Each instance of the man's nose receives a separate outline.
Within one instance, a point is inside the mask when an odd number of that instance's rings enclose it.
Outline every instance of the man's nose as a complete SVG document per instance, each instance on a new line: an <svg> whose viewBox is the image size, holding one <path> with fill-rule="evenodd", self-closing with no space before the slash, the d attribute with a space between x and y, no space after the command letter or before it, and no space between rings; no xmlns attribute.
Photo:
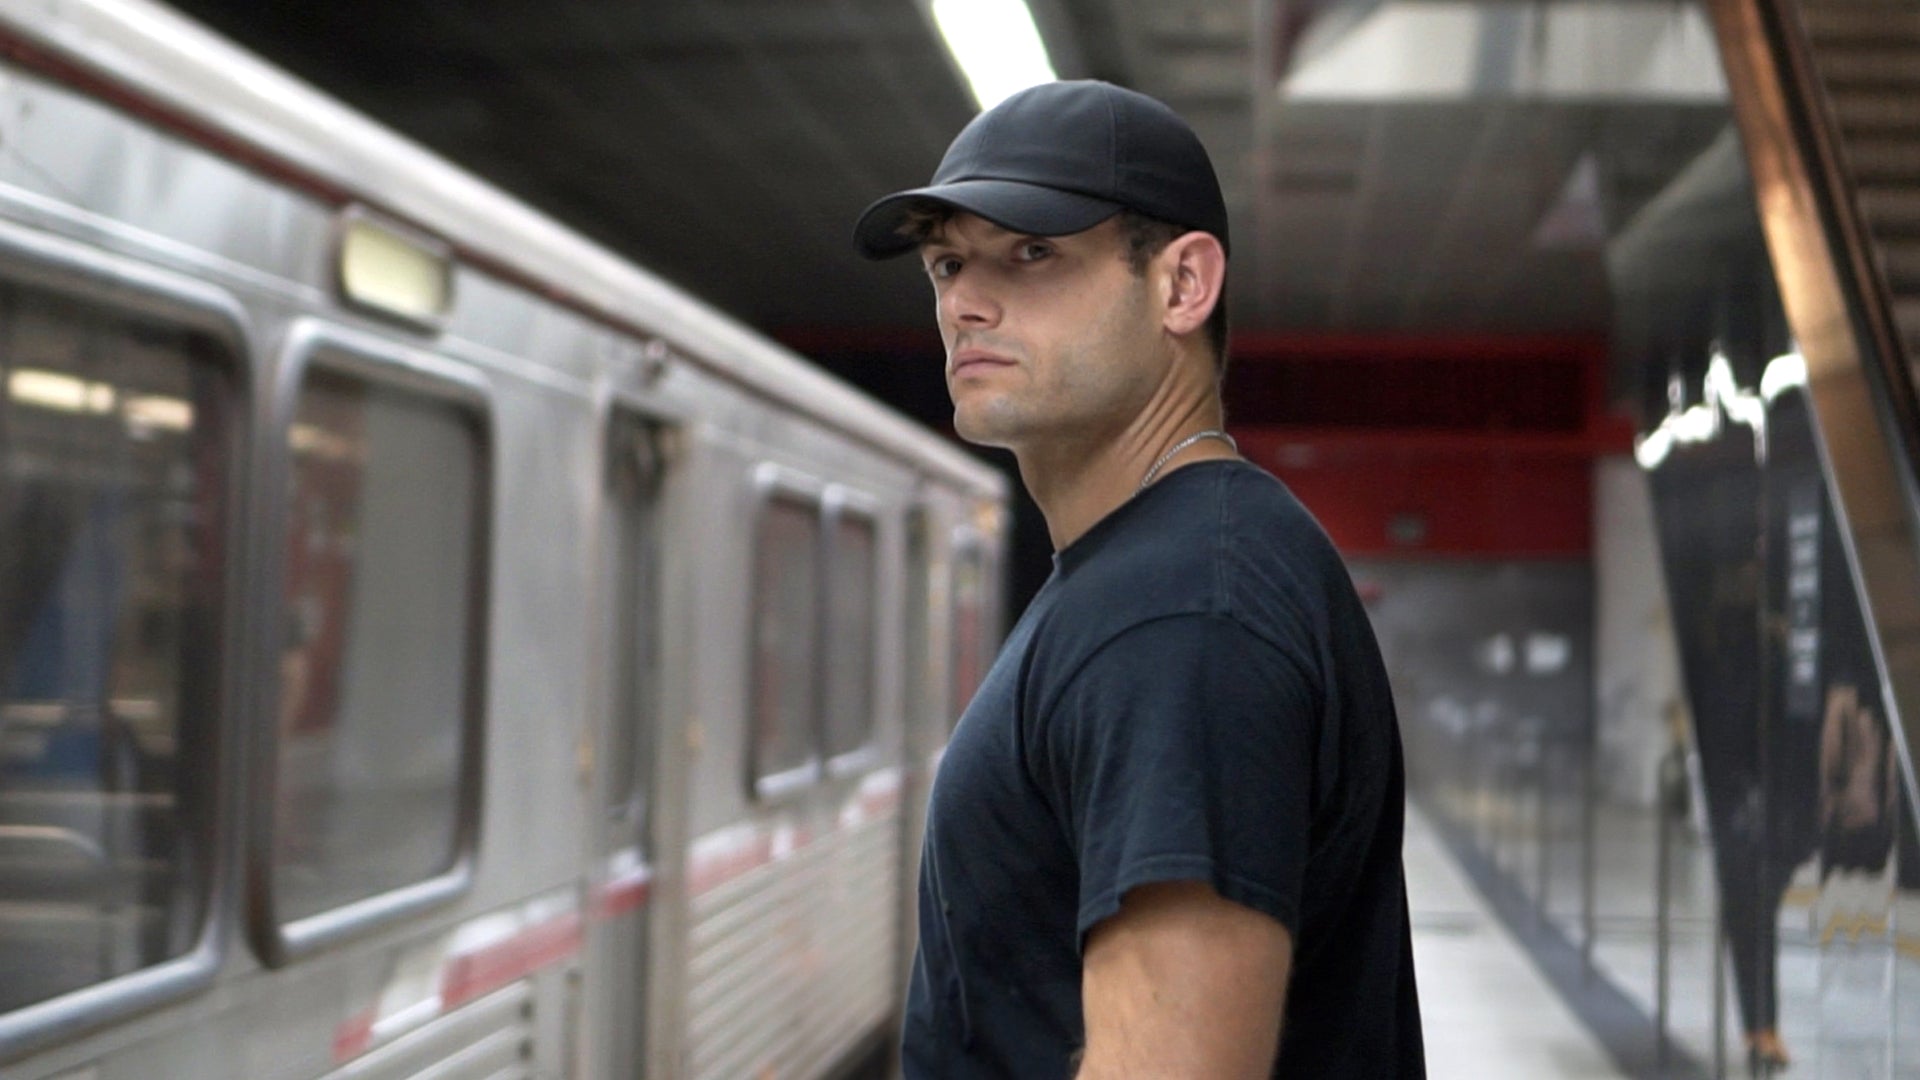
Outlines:
<svg viewBox="0 0 1920 1080"><path fill-rule="evenodd" d="M962 329L991 327L999 323L1002 309L988 288L984 288L979 276L962 273L954 278L940 298L941 314L950 325Z"/></svg>

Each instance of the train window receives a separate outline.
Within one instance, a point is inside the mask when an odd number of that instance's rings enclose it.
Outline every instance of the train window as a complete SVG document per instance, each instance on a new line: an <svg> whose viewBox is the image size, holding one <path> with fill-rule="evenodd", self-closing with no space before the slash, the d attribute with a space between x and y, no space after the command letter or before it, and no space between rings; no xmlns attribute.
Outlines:
<svg viewBox="0 0 1920 1080"><path fill-rule="evenodd" d="M287 437L290 456L284 566L271 879L274 918L289 923L450 873L462 854L462 812L470 753L476 589L485 466L479 426L469 410L441 399L317 365L304 376Z"/></svg>
<svg viewBox="0 0 1920 1080"><path fill-rule="evenodd" d="M988 578L985 546L972 531L963 531L955 545L952 590L952 638L950 723L957 723L984 677L988 660L987 609Z"/></svg>
<svg viewBox="0 0 1920 1080"><path fill-rule="evenodd" d="M219 769L220 649L231 473L241 415L227 350L205 334L35 291L0 286L0 1013L17 1010L194 952L208 916L213 805Z"/></svg>
<svg viewBox="0 0 1920 1080"><path fill-rule="evenodd" d="M870 742L874 727L873 704L874 655L876 644L876 524L871 516L838 506L830 516L828 585L826 603L825 715L824 720L825 752L830 762L863 749Z"/></svg>
<svg viewBox="0 0 1920 1080"><path fill-rule="evenodd" d="M816 684L819 655L819 511L812 501L781 490L767 493L760 511L754 548L751 705L752 731L750 772L756 793L769 798L812 780L817 767Z"/></svg>
<svg viewBox="0 0 1920 1080"><path fill-rule="evenodd" d="M612 651L608 661L613 687L607 739L606 804L611 818L645 828L646 784L651 771L650 696L657 683L657 609L660 544L657 502L662 475L656 427L636 417L621 414L609 426L607 454L611 536L607 569L611 594Z"/></svg>

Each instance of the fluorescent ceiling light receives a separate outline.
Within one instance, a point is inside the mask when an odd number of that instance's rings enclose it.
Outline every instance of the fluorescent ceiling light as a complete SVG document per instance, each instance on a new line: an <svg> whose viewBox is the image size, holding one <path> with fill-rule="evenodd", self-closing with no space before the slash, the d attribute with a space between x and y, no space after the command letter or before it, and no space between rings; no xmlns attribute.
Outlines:
<svg viewBox="0 0 1920 1080"><path fill-rule="evenodd" d="M116 392L110 384L85 380L68 374L47 370L24 368L13 371L8 378L7 389L9 397L16 402L62 412L104 414L114 411Z"/></svg>
<svg viewBox="0 0 1920 1080"><path fill-rule="evenodd" d="M358 463L364 460L360 446L351 438L311 423L294 423L289 430L289 444L296 453L323 461Z"/></svg>
<svg viewBox="0 0 1920 1080"><path fill-rule="evenodd" d="M990 108L1019 91L1057 78L1025 0L932 0L931 12L952 56L963 72L982 111Z"/></svg>
<svg viewBox="0 0 1920 1080"><path fill-rule="evenodd" d="M1773 358L1763 372L1760 385L1762 397L1770 403L1789 390L1797 387L1804 388L1808 381L1806 362L1802 354L1797 351Z"/></svg>
<svg viewBox="0 0 1920 1080"><path fill-rule="evenodd" d="M1754 434L1757 447L1765 442L1767 431L1767 406L1776 396L1794 386L1806 384L1805 360L1797 351L1772 359L1763 373L1759 394L1739 387L1728 358L1717 350L1710 360L1702 389L1702 401L1684 410L1674 409L1654 430L1636 440L1635 455L1642 468L1651 471L1663 463L1676 445L1699 444L1718 439L1727 420L1749 428Z"/></svg>
<svg viewBox="0 0 1920 1080"><path fill-rule="evenodd" d="M1570 0L1530 5L1479 0L1385 0L1358 24L1345 24L1343 36L1323 42L1280 81L1279 94L1283 100L1339 102L1457 101L1495 99L1717 105L1728 99L1715 37L1701 5L1667 6L1599 0Z"/></svg>
<svg viewBox="0 0 1920 1080"><path fill-rule="evenodd" d="M183 432L191 429L194 414L192 405L184 399L161 395L141 394L123 394L111 383L83 379L66 373L23 367L10 373L6 381L7 396L12 402L60 412L106 416L119 410L129 430L140 436L159 430Z"/></svg>
<svg viewBox="0 0 1920 1080"><path fill-rule="evenodd" d="M192 405L185 400L168 396L142 395L128 397L124 402L123 413L129 427L138 430L163 430L183 433L191 428L194 414Z"/></svg>

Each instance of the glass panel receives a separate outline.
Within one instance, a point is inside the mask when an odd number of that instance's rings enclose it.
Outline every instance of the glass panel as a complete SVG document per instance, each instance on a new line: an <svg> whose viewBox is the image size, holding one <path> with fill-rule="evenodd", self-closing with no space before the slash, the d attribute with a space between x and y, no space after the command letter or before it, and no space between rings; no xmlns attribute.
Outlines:
<svg viewBox="0 0 1920 1080"><path fill-rule="evenodd" d="M872 698L875 638L876 541L874 521L845 514L835 520L832 548L833 567L828 601L826 751L830 757L858 750L870 741L874 724Z"/></svg>
<svg viewBox="0 0 1920 1080"><path fill-rule="evenodd" d="M224 529L236 404L216 346L195 334L28 291L0 291L0 681L0 1011L15 1009L185 954L197 938L206 911L209 821L213 794Z"/></svg>
<svg viewBox="0 0 1920 1080"><path fill-rule="evenodd" d="M456 843L467 694L476 674L468 668L475 511L480 473L477 433L460 411L446 403L318 369L305 380L290 436L292 451L280 696L274 880L279 918L293 920L437 876L452 867Z"/></svg>
<svg viewBox="0 0 1920 1080"><path fill-rule="evenodd" d="M657 685L657 642L655 613L659 554L656 503L661 472L651 426L629 417L615 420L610 432L609 471L613 536L608 570L614 605L614 636L609 668L615 684L607 740L607 807L612 817L644 826L646 780L651 770L651 688Z"/></svg>
<svg viewBox="0 0 1920 1080"><path fill-rule="evenodd" d="M1618 267L1624 357L1634 364L1621 389L1641 403L1641 446L1679 665L1675 769L1691 820L1675 820L1676 865L1712 887L1675 888L1666 909L1677 949L1666 988L1675 1002L1672 1027L1680 1046L1704 1060L1717 1053L1737 1061L1749 1048L1791 1056L1796 1074L1889 1076L1889 1026L1900 1026L1889 993L1898 956L1888 922L1896 886L1893 851L1901 822L1886 769L1888 736L1880 687L1819 451L1820 441L1753 208L1751 191L1731 128L1697 160L1686 219L1652 219L1639 257ZM1716 968L1689 960L1712 957L1710 934L1717 925L1724 940L1724 1015L1716 1018L1711 1004Z"/></svg>
<svg viewBox="0 0 1920 1080"><path fill-rule="evenodd" d="M1684 684L1682 735L1697 752L1706 827L1701 855L1708 857L1717 891L1715 909L1691 911L1676 898L1668 910L1705 924L1717 917L1732 963L1732 997L1749 1032L1777 1028L1778 908L1796 862L1788 832L1805 824L1794 816L1768 821L1776 806L1769 797L1767 692L1773 655L1762 635L1765 558L1759 530L1765 487L1755 429L1730 423L1715 439L1679 447L1648 476ZM1705 1036L1703 1050L1712 1050L1711 1033L1695 1028Z"/></svg>
<svg viewBox="0 0 1920 1080"><path fill-rule="evenodd" d="M984 677L987 659L985 613L986 577L984 549L976 542L963 544L955 551L953 590L953 641L950 722L957 723Z"/></svg>
<svg viewBox="0 0 1920 1080"><path fill-rule="evenodd" d="M760 519L755 558L753 717L752 775L758 780L800 768L815 759L815 699L819 551L818 511L808 503L777 496L767 502Z"/></svg>

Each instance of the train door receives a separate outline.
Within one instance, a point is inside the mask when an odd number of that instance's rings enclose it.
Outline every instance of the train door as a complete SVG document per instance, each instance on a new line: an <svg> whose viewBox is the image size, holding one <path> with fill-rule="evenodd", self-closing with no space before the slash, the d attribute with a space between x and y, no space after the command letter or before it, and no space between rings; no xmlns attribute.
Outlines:
<svg viewBox="0 0 1920 1080"><path fill-rule="evenodd" d="M995 656L997 638L991 550L986 535L971 525L961 525L953 533L950 589L949 688L943 743L966 710Z"/></svg>
<svg viewBox="0 0 1920 1080"><path fill-rule="evenodd" d="M939 520L933 507L921 500L908 513L905 604L905 729L903 737L901 858L902 880L900 917L902 930L897 989L904 994L916 941L919 857L924 830L926 800L932 776L929 761L944 729L935 730L941 711L937 703L944 700L944 677L935 660L939 654L935 631L936 608L944 607L944 599L933 596L937 552L933 543Z"/></svg>
<svg viewBox="0 0 1920 1080"><path fill-rule="evenodd" d="M929 795L946 742L991 659L992 627L990 549L988 539L970 524L955 524L965 509L945 493L928 491L912 509L908 522L906 627L908 708L903 772L902 863L903 868L901 982L904 987L917 941L919 863Z"/></svg>
<svg viewBox="0 0 1920 1080"><path fill-rule="evenodd" d="M648 902L652 885L653 764L659 697L660 495L663 479L662 428L644 418L616 411L608 429L603 575L608 649L604 667L609 689L598 762L599 820L588 990L590 1066L582 1075L623 1079L641 1076L646 1046Z"/></svg>

